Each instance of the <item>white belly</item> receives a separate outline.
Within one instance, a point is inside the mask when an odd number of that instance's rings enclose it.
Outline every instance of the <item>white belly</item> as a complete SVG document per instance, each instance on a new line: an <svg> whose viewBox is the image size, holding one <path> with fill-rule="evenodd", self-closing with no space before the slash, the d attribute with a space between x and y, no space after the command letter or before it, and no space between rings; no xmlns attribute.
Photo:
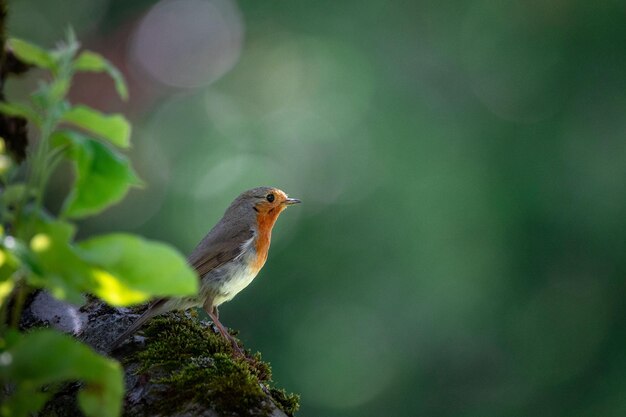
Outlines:
<svg viewBox="0 0 626 417"><path fill-rule="evenodd" d="M235 262L225 265L210 272L202 278L202 292L206 292L206 296L213 295L213 305L218 306L223 303L229 301L250 284L258 272L249 266L250 262L245 259L240 259L239 262Z"/></svg>
<svg viewBox="0 0 626 417"><path fill-rule="evenodd" d="M235 269L230 279L226 280L220 288L218 295L214 298L214 305L218 306L223 303L229 301L251 283L256 276L256 272L252 271L251 268L245 267Z"/></svg>

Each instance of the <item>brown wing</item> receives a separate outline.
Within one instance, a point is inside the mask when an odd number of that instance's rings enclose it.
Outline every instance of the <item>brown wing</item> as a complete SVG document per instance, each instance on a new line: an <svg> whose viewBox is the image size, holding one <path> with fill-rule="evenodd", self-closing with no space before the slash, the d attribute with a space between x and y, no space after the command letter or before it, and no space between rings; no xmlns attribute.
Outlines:
<svg viewBox="0 0 626 417"><path fill-rule="evenodd" d="M219 233L219 231L212 231L206 238L201 241L188 258L188 262L196 271L200 278L212 270L236 258L241 255L244 249L245 243L253 237L254 232L248 228L235 233Z"/></svg>

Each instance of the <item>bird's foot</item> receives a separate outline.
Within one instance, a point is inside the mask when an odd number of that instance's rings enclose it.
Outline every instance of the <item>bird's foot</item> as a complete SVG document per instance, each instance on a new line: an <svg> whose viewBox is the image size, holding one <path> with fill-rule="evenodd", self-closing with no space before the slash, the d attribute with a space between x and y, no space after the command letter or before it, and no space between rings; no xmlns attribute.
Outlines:
<svg viewBox="0 0 626 417"><path fill-rule="evenodd" d="M238 344L234 343L233 342L232 348L233 346L233 351L236 357L242 358L243 359L247 359L245 352L240 348Z"/></svg>
<svg viewBox="0 0 626 417"><path fill-rule="evenodd" d="M232 348L235 357L242 358L242 359L246 358L245 353L239 345L237 341L223 326L219 326L214 322L216 328L218 332L225 340L229 342Z"/></svg>

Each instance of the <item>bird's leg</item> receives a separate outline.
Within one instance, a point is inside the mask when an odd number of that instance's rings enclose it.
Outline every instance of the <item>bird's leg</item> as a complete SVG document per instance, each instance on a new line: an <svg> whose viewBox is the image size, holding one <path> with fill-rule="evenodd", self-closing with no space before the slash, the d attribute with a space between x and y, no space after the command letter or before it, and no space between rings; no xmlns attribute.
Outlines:
<svg viewBox="0 0 626 417"><path fill-rule="evenodd" d="M230 342L232 346L235 353L241 357L246 357L243 351L238 345L236 340L221 323L216 315L212 311L209 315L213 321L224 338Z"/></svg>
<svg viewBox="0 0 626 417"><path fill-rule="evenodd" d="M210 317L220 333L226 339L230 340L230 336L228 332L220 322L219 319L219 314L216 306L213 306L211 297L207 299L203 305L203 308Z"/></svg>
<svg viewBox="0 0 626 417"><path fill-rule="evenodd" d="M213 312L208 312L209 315L216 326L221 335L227 339L230 340L230 334L226 328L222 325L218 318Z"/></svg>
<svg viewBox="0 0 626 417"><path fill-rule="evenodd" d="M222 324L219 320L219 313L216 306L211 305L213 300L207 299L203 307L214 323L223 337L230 342L232 346L235 353L241 357L245 357L245 355L241 348L238 346L237 342L234 338Z"/></svg>

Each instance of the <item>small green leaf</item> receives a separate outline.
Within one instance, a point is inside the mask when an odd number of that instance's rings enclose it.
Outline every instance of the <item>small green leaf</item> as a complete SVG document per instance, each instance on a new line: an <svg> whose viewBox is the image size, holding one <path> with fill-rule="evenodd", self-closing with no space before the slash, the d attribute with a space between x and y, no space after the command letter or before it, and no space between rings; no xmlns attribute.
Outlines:
<svg viewBox="0 0 626 417"><path fill-rule="evenodd" d="M71 108L64 113L62 120L94 134L97 136L107 140L119 147L126 148L130 146L130 142L131 126L124 116L119 114L107 115L103 114L96 110L86 106L79 105Z"/></svg>
<svg viewBox="0 0 626 417"><path fill-rule="evenodd" d="M11 279L7 279L3 280L0 280L0 307L2 307L6 298L10 295L13 290L14 286L14 281ZM0 252L0 256L6 256L1 250ZM4 275L2 270L1 272L0 270L0 274Z"/></svg>
<svg viewBox="0 0 626 417"><path fill-rule="evenodd" d="M15 204L21 200L24 196L26 188L24 183L15 183L10 185L3 189L0 195L0 205L7 207L9 207Z"/></svg>
<svg viewBox="0 0 626 417"><path fill-rule="evenodd" d="M0 154L0 177L4 176L10 171L13 166L13 162L11 158L6 155L2 154Z"/></svg>
<svg viewBox="0 0 626 417"><path fill-rule="evenodd" d="M128 90L123 76L120 71L105 58L99 54L89 51L84 51L79 56L74 63L74 67L76 71L97 72L106 72L114 81L116 90L119 96L124 100L128 100Z"/></svg>
<svg viewBox="0 0 626 417"><path fill-rule="evenodd" d="M51 221L43 219L37 219L35 228L38 232L32 236L28 243L30 250L28 254L31 259L24 259L30 266L31 273L28 277L28 283L34 287L47 288L57 298L80 304L84 301L81 292L87 292L91 287L90 266L77 256L71 244L76 229L72 224L60 221Z"/></svg>
<svg viewBox="0 0 626 417"><path fill-rule="evenodd" d="M2 262L0 262L0 281L4 281L12 277L13 273L23 266L30 268L32 263L32 259L29 255L29 251L26 245L19 239L12 236L2 236L0 239L0 250L3 251Z"/></svg>
<svg viewBox="0 0 626 417"><path fill-rule="evenodd" d="M49 100L53 103L64 99L68 92L70 87L70 81L66 79L57 79L49 85Z"/></svg>
<svg viewBox="0 0 626 417"><path fill-rule="evenodd" d="M82 410L87 416L102 417L115 417L120 414L124 389L122 369L117 362L99 355L91 349L70 337L48 329L39 329L26 334L20 334L18 339L3 354L4 361L0 362L0 379L5 383L14 384L15 390L4 405L2 411L4 415L26 416L35 411L43 405L46 398L41 395L41 387L52 383L79 379L85 382L85 386L79 393L79 404ZM24 407L24 400L32 396L33 403L29 407Z"/></svg>
<svg viewBox="0 0 626 417"><path fill-rule="evenodd" d="M0 101L0 112L12 116L22 117L33 123L37 125L41 125L41 119L39 115L29 106L24 104L18 103L9 103Z"/></svg>
<svg viewBox="0 0 626 417"><path fill-rule="evenodd" d="M92 270L92 275L98 286L94 291L98 296L110 304L119 306L140 303L153 296L186 296L195 295L198 290L198 279L196 274L188 265L184 257L171 247L165 244L146 240L129 234L112 234L90 239L82 242L77 245L83 259L97 267Z"/></svg>
<svg viewBox="0 0 626 417"><path fill-rule="evenodd" d="M2 245L0 248L0 307L3 305L4 301L12 291L14 286L14 274L20 266L19 258L10 250Z"/></svg>
<svg viewBox="0 0 626 417"><path fill-rule="evenodd" d="M142 182L137 176L132 168L129 160L123 155L119 154L103 144L75 132L64 131L55 133L51 140L54 145L68 145L68 156L73 160L76 173L76 182L64 205L64 212L68 217L78 218L95 214L116 203L124 197L131 186L141 186Z"/></svg>
<svg viewBox="0 0 626 417"><path fill-rule="evenodd" d="M28 64L47 69L52 71L56 71L57 65L52 54L36 45L20 39L13 38L8 41L9 50L10 48L16 56L22 61Z"/></svg>

